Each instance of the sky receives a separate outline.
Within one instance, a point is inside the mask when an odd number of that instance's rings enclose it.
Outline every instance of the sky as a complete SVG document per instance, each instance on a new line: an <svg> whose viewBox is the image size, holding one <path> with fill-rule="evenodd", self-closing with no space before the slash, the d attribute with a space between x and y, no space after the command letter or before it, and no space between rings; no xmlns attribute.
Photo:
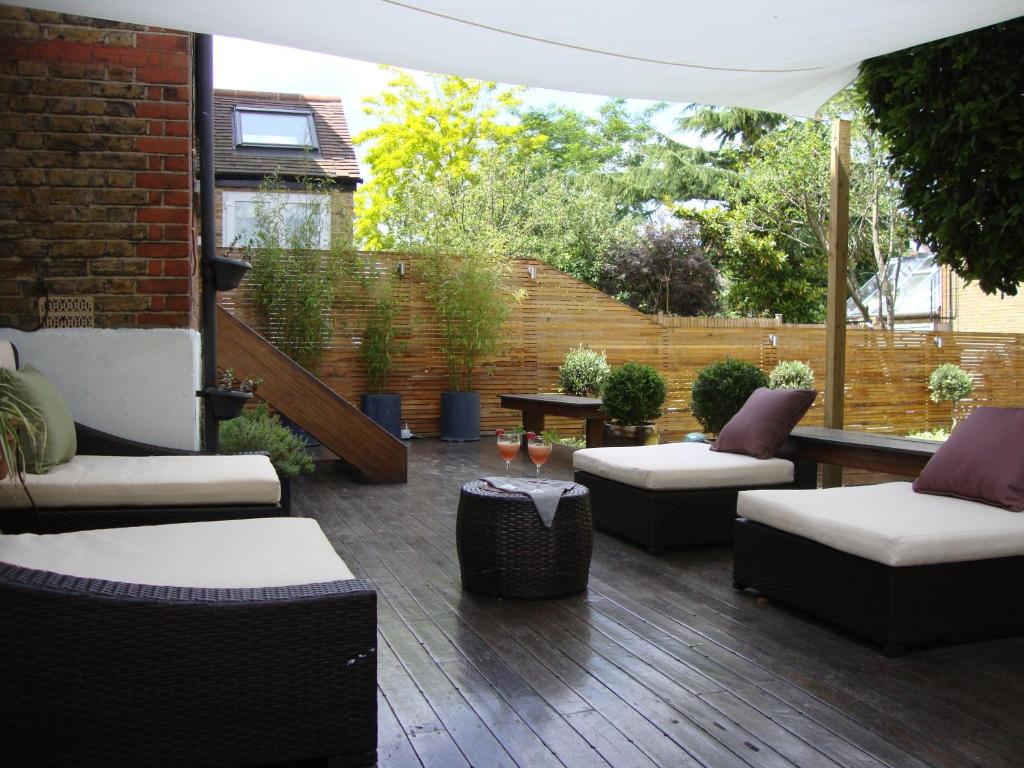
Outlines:
<svg viewBox="0 0 1024 768"><path fill-rule="evenodd" d="M239 39L217 36L214 40L214 87L219 88L297 93L341 97L352 136L372 125L371 119L362 112L363 98L377 94L385 89L389 75L377 64ZM544 107L553 103L573 108L592 115L607 97L536 88L530 88L522 96L525 106ZM663 132L674 135L673 122L683 105L671 105L656 117L655 124ZM634 99L626 101L632 111L639 111L655 102ZM368 175L364 159L366 148L357 146L356 151L365 179ZM685 141L690 137L677 136Z"/></svg>

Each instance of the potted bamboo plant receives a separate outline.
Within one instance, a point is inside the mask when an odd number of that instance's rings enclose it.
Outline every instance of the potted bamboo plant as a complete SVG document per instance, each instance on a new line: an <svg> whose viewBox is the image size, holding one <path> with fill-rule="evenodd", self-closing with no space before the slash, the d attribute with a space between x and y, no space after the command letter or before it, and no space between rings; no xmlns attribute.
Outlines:
<svg viewBox="0 0 1024 768"><path fill-rule="evenodd" d="M473 390L473 378L482 359L497 354L501 347L503 326L518 295L508 289L506 284L510 265L506 258L477 251L457 257L430 250L420 260L427 299L434 309L440 325L442 348L449 380L449 389L441 394L441 439L449 441L480 440L480 393Z"/></svg>
<svg viewBox="0 0 1024 768"><path fill-rule="evenodd" d="M400 304L394 293L393 276L378 265L370 263L363 271L363 279L369 300L369 308L359 353L366 369L367 383L369 391L361 396L361 411L397 438L401 438L401 394L385 391L385 386L394 366L394 356L397 351L396 321L400 310Z"/></svg>

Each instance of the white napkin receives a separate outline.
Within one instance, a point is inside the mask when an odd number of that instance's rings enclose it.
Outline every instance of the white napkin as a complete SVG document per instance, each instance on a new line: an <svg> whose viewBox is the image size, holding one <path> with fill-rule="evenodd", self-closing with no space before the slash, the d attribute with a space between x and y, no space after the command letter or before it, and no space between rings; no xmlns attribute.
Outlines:
<svg viewBox="0 0 1024 768"><path fill-rule="evenodd" d="M561 496L567 491L575 487L576 483L544 479L536 480L521 478L516 478L509 480L503 477L484 477L484 481L497 490L509 493L520 493L530 496L544 527L551 528Z"/></svg>

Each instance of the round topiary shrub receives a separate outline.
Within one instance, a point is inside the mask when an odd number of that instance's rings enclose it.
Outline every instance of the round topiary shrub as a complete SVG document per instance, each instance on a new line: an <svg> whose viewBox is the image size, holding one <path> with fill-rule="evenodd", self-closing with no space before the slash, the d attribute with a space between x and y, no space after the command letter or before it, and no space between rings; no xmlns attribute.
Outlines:
<svg viewBox="0 0 1024 768"><path fill-rule="evenodd" d="M969 374L957 365L950 363L944 363L935 368L929 377L928 386L931 400L936 403L947 402L951 403L953 426L956 427L956 407L958 402L972 393L973 389L973 382Z"/></svg>
<svg viewBox="0 0 1024 768"><path fill-rule="evenodd" d="M768 386L772 389L812 389L814 385L814 373L810 366L805 362L794 360L780 361L771 371L768 378Z"/></svg>
<svg viewBox="0 0 1024 768"><path fill-rule="evenodd" d="M755 389L768 386L768 378L759 368L751 363L729 358L705 366L698 373L691 392L690 410L706 432L717 434L742 406Z"/></svg>
<svg viewBox="0 0 1024 768"><path fill-rule="evenodd" d="M558 372L558 385L567 395L583 396L600 394L611 369L604 353L580 346L566 352L563 363Z"/></svg>
<svg viewBox="0 0 1024 768"><path fill-rule="evenodd" d="M661 407L666 398L667 390L665 381L651 365L628 362L622 366L611 371L606 380L603 392L603 409L611 419L623 425L634 426L651 423L661 416Z"/></svg>

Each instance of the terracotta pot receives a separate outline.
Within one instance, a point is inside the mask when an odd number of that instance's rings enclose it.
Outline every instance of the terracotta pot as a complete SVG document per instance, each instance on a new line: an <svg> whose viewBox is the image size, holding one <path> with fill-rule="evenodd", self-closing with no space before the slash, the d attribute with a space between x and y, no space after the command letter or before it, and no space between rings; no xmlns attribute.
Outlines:
<svg viewBox="0 0 1024 768"><path fill-rule="evenodd" d="M603 447L624 446L655 445L659 443L659 436L656 424L648 424L629 426L606 422L603 431Z"/></svg>

